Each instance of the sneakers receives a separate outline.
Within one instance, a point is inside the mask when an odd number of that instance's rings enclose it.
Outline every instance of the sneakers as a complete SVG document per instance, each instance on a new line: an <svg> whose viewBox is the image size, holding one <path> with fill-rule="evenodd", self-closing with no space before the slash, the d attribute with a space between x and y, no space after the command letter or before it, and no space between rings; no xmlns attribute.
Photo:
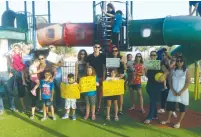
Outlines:
<svg viewBox="0 0 201 137"><path fill-rule="evenodd" d="M10 110L14 112L18 112L19 111L15 108L11 108Z"/></svg>
<svg viewBox="0 0 201 137"><path fill-rule="evenodd" d="M41 120L42 122L46 120L47 120L48 117L46 116L47 117L43 117Z"/></svg>
<svg viewBox="0 0 201 137"><path fill-rule="evenodd" d="M34 120L35 116L33 115L29 118L32 120Z"/></svg>
<svg viewBox="0 0 201 137"><path fill-rule="evenodd" d="M74 115L76 114L72 115L72 120L76 120L76 115Z"/></svg>
<svg viewBox="0 0 201 137"><path fill-rule="evenodd" d="M56 120L56 116L54 116L51 118L55 121Z"/></svg>
<svg viewBox="0 0 201 137"><path fill-rule="evenodd" d="M69 118L69 114L65 114L62 118L63 119L68 119Z"/></svg>
<svg viewBox="0 0 201 137"><path fill-rule="evenodd" d="M0 110L0 115L3 115L3 110Z"/></svg>
<svg viewBox="0 0 201 137"><path fill-rule="evenodd" d="M164 109L160 109L159 108L158 113L165 113L165 110Z"/></svg>

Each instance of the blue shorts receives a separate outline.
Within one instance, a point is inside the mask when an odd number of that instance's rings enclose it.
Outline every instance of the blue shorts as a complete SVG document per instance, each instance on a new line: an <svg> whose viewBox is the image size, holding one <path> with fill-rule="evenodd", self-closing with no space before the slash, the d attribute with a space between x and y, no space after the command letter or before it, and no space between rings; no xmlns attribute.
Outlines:
<svg viewBox="0 0 201 137"><path fill-rule="evenodd" d="M141 84L132 84L130 85L133 90L137 90L141 88Z"/></svg>
<svg viewBox="0 0 201 137"><path fill-rule="evenodd" d="M47 108L48 107L53 105L53 102L49 99L42 99L43 103L43 106L44 104Z"/></svg>

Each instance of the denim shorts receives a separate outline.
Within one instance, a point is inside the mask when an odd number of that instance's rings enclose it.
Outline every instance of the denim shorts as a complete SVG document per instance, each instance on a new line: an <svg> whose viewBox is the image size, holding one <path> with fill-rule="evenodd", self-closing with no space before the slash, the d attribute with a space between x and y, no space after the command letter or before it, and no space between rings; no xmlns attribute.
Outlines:
<svg viewBox="0 0 201 137"><path fill-rule="evenodd" d="M132 84L130 85L133 90L137 90L141 88L141 84Z"/></svg>
<svg viewBox="0 0 201 137"><path fill-rule="evenodd" d="M44 104L47 108L48 107L53 105L53 102L49 99L42 99L43 103L43 106Z"/></svg>

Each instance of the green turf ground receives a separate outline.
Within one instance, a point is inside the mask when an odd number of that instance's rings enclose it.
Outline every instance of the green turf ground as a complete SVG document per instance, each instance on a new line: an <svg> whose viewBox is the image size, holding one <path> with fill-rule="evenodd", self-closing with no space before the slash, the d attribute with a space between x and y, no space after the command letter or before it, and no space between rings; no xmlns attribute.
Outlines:
<svg viewBox="0 0 201 137"><path fill-rule="evenodd" d="M30 120L26 114L16 113L11 112L7 109L3 116L0 116L0 137L55 137L53 136L62 137L116 137L120 136L131 137L201 137L201 127L197 128L189 129L185 129L159 128L149 125L145 125L141 123L136 122L128 116L125 111L123 116L120 117L120 121L118 122L110 121L112 122L106 122L103 116L98 118L95 122L90 120L84 121L79 114L76 121L69 120L61 120L62 112L59 114L57 114L57 120L53 121L49 119L47 121L41 122L40 119L42 116L42 114L37 114L36 120ZM201 112L201 100L195 101L192 99L193 94L191 91L191 96L189 109L192 109ZM129 107L129 95L127 92L125 95L125 102L124 106L125 110ZM145 103L146 105L148 100L147 93L143 91L144 95ZM191 85L190 90L193 91L193 85ZM6 107L7 103L5 99L4 103Z"/></svg>

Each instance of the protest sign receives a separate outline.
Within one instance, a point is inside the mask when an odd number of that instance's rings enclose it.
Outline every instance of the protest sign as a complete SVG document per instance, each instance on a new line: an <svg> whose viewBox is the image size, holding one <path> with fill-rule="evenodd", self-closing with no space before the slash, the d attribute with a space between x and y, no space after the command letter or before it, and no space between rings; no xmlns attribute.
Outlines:
<svg viewBox="0 0 201 137"><path fill-rule="evenodd" d="M124 80L114 80L110 81L104 81L103 84L103 96L111 96L120 95L124 94Z"/></svg>

